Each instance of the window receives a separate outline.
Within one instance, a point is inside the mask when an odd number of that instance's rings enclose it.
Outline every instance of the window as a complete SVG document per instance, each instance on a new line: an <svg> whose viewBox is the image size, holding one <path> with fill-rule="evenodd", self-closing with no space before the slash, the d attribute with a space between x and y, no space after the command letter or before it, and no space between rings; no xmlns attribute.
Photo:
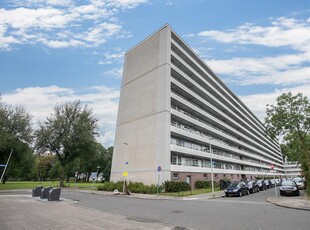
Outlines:
<svg viewBox="0 0 310 230"><path fill-rule="evenodd" d="M171 163L172 165L176 165L177 157L176 156L172 156L171 159Z"/></svg>
<svg viewBox="0 0 310 230"><path fill-rule="evenodd" d="M178 156L177 159L177 165L181 165L181 157Z"/></svg>
<svg viewBox="0 0 310 230"><path fill-rule="evenodd" d="M177 156L173 156L175 155L171 156L171 164L174 165L181 165L181 157Z"/></svg>
<svg viewBox="0 0 310 230"><path fill-rule="evenodd" d="M223 174L223 177L226 178L226 174Z"/></svg>
<svg viewBox="0 0 310 230"><path fill-rule="evenodd" d="M214 174L214 178L217 179L218 178L218 174Z"/></svg>
<svg viewBox="0 0 310 230"><path fill-rule="evenodd" d="M179 174L177 173L172 173L172 179L175 180L179 179Z"/></svg>
<svg viewBox="0 0 310 230"><path fill-rule="evenodd" d="M208 174L204 174L203 173L204 179L208 179Z"/></svg>
<svg viewBox="0 0 310 230"><path fill-rule="evenodd" d="M185 165L188 166L192 166L199 167L198 159L188 158L186 158L185 161Z"/></svg>
<svg viewBox="0 0 310 230"><path fill-rule="evenodd" d="M204 160L202 160L202 167L206 167L210 168L210 161Z"/></svg>
<svg viewBox="0 0 310 230"><path fill-rule="evenodd" d="M231 178L233 179L233 174L231 174Z"/></svg>

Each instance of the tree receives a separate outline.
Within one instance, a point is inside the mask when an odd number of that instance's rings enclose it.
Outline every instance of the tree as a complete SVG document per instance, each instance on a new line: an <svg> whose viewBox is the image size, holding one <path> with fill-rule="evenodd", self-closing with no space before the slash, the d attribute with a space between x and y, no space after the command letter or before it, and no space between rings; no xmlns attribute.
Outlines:
<svg viewBox="0 0 310 230"><path fill-rule="evenodd" d="M280 95L277 99L277 105L267 105L265 124L268 132L273 138L277 137L283 140L284 144L282 147L283 152L291 159L298 160L301 165L302 171L306 179L306 184L308 184L307 193L310 197L310 126L310 104L308 98L299 93L295 96L291 92Z"/></svg>
<svg viewBox="0 0 310 230"><path fill-rule="evenodd" d="M8 176L17 177L25 177L30 176L24 174L30 172L33 165L34 159L32 156L32 151L30 147L29 147L32 141L31 115L26 111L24 107L20 106L12 107L1 101L1 96L0 98L0 163L6 163L8 159L10 153L13 149L13 153L7 169Z"/></svg>
<svg viewBox="0 0 310 230"><path fill-rule="evenodd" d="M109 181L110 178L111 168L113 149L113 147L109 147L108 149L104 148L100 143L96 143L93 147L94 147L94 149L92 157L83 156L79 158L77 162L77 166L76 170L80 172L87 172L88 177L87 180L88 181L91 174L91 172L93 172L97 171L97 167L99 166L100 167L98 171L98 173L102 173L106 181Z"/></svg>
<svg viewBox="0 0 310 230"><path fill-rule="evenodd" d="M68 102L58 105L56 105L53 112L35 133L35 147L39 153L50 151L56 154L60 164L60 186L64 187L64 178L70 163L80 156L89 154L90 151L95 142L95 135L98 135L97 128L98 130L97 120L93 115L92 110L88 109L87 106L82 106L81 101L76 101L72 102Z"/></svg>

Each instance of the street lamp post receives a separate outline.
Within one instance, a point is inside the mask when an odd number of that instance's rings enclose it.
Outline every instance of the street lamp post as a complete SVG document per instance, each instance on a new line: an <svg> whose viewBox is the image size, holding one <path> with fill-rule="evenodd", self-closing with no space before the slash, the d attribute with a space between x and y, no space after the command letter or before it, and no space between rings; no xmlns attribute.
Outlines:
<svg viewBox="0 0 310 230"><path fill-rule="evenodd" d="M263 177L262 167L261 156L260 157L260 162L261 170L261 174L262 176ZM263 178L262 178L262 179L263 179Z"/></svg>
<svg viewBox="0 0 310 230"><path fill-rule="evenodd" d="M214 196L214 188L213 173L213 164L212 153L211 138L209 140L209 147L210 155L211 171L211 179L212 193L213 198Z"/></svg>
<svg viewBox="0 0 310 230"><path fill-rule="evenodd" d="M123 142L125 143L122 144L126 145L125 156L126 160L125 161L125 165L124 169L125 167L123 174L124 178L123 185L123 194L125 194L125 187L126 175L129 173L127 173L128 157L128 153L127 151L128 147L128 143Z"/></svg>

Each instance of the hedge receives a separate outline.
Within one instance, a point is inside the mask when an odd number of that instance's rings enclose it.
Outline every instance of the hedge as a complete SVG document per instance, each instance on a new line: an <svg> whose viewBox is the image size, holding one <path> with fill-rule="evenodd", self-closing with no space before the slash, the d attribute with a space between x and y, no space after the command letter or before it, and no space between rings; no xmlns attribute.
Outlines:
<svg viewBox="0 0 310 230"><path fill-rule="evenodd" d="M178 192L191 190L191 186L187 183L182 181L165 181L164 184L165 192Z"/></svg>

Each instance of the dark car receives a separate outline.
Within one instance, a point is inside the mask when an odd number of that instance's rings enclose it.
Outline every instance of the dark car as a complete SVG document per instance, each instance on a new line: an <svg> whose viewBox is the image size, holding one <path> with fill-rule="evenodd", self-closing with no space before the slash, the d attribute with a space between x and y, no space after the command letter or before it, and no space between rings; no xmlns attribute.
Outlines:
<svg viewBox="0 0 310 230"><path fill-rule="evenodd" d="M266 190L267 188L267 187L264 180L259 180L256 182L259 188L259 190Z"/></svg>
<svg viewBox="0 0 310 230"><path fill-rule="evenodd" d="M246 185L248 188L250 193L252 193L259 192L259 188L258 184L254 181L248 181L247 180Z"/></svg>
<svg viewBox="0 0 310 230"><path fill-rule="evenodd" d="M279 186L280 194L281 196L286 195L295 195L299 196L300 195L300 191L299 191L298 187L294 181L286 180L288 181L282 181L282 183L280 187Z"/></svg>
<svg viewBox="0 0 310 230"><path fill-rule="evenodd" d="M270 180L271 186L272 187L276 187L277 186L276 181L277 180L274 179Z"/></svg>
<svg viewBox="0 0 310 230"><path fill-rule="evenodd" d="M267 189L271 188L272 185L271 184L270 180L266 179L268 180L264 180L265 185L266 183L266 188L269 188Z"/></svg>
<svg viewBox="0 0 310 230"><path fill-rule="evenodd" d="M245 183L243 182L234 182L228 186L224 191L226 196L234 196L234 195L238 196L247 195L249 194L249 190Z"/></svg>

